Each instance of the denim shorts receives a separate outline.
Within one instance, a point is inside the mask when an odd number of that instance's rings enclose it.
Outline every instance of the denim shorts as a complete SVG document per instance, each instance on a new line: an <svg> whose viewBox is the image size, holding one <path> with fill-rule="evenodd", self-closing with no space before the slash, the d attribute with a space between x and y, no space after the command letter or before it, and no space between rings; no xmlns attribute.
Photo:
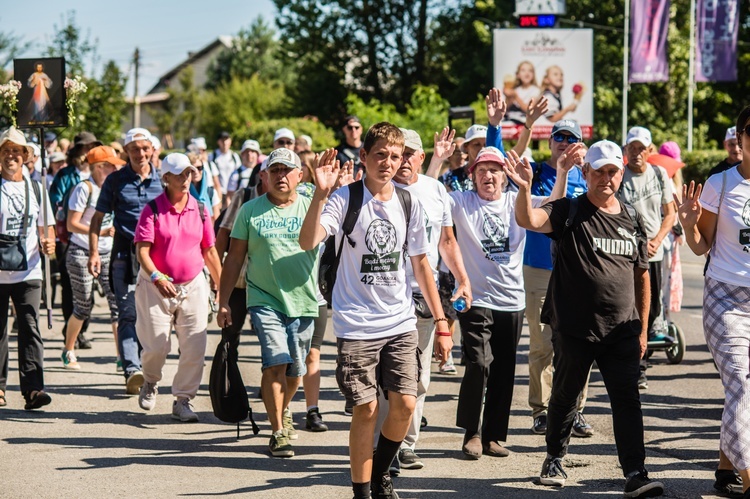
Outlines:
<svg viewBox="0 0 750 499"><path fill-rule="evenodd" d="M287 364L286 377L300 377L306 374L306 367L305 360L310 347L313 331L314 317L289 318L284 314L268 307L253 306L248 308L254 330L257 334L261 348L262 364L262 369L279 365Z"/></svg>

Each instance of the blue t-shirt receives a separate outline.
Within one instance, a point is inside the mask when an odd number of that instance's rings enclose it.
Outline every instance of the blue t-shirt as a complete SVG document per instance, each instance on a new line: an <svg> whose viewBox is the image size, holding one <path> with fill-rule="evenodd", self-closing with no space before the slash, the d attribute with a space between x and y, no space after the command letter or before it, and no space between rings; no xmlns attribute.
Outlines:
<svg viewBox="0 0 750 499"><path fill-rule="evenodd" d="M151 171L147 179L141 179L140 175L136 174L128 163L119 170L109 175L104 182L96 206L96 211L104 213L113 213L115 230L120 235L132 241L135 233L135 229L141 214L147 203L164 192L158 170L151 165Z"/></svg>
<svg viewBox="0 0 750 499"><path fill-rule="evenodd" d="M527 230L526 243L524 251L524 264L536 268L552 270L551 241L547 235ZM539 196L550 196L556 179L556 169L551 167L546 162L541 164L532 163L532 169L534 173L534 180L532 184L531 194ZM569 171L566 197L574 198L586 192L587 187L581 171L577 166Z"/></svg>

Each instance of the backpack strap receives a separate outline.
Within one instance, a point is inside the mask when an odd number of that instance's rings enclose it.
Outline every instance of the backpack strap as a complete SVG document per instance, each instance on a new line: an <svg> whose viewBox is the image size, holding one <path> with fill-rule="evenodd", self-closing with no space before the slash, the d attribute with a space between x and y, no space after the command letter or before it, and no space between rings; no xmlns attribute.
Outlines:
<svg viewBox="0 0 750 499"><path fill-rule="evenodd" d="M645 236L645 231L643 230L642 221L641 223L642 217L637 211L631 204L622 202L623 206L630 219L632 220L637 236Z"/></svg>
<svg viewBox="0 0 750 499"><path fill-rule="evenodd" d="M253 187L249 186L244 188L243 199L243 204L249 201L253 193Z"/></svg>
<svg viewBox="0 0 750 499"><path fill-rule="evenodd" d="M198 201L198 208L200 216L202 222L205 222L206 217L205 214L205 205L202 201Z"/></svg>
<svg viewBox="0 0 750 499"><path fill-rule="evenodd" d="M568 215L566 219L562 234L560 240L571 230L576 217L580 201L579 202L580 196L570 199L569 211Z"/></svg>
<svg viewBox="0 0 750 499"><path fill-rule="evenodd" d="M411 210L412 201L410 193L403 188L395 187L395 191L404 213L406 224L406 231L407 237L405 237L402 250L402 254L405 262L407 257L408 229L410 224Z"/></svg>
<svg viewBox="0 0 750 499"><path fill-rule="evenodd" d="M342 228L343 235L348 239L357 221L361 211L363 199L364 187L363 181L359 181L349 185L349 201ZM349 240L350 245L354 248L355 244L354 241Z"/></svg>
<svg viewBox="0 0 750 499"><path fill-rule="evenodd" d="M147 204L151 209L154 223L155 225L158 218L158 210L157 205L155 199L151 199Z"/></svg>
<svg viewBox="0 0 750 499"><path fill-rule="evenodd" d="M534 169L532 178L531 187L538 183L541 177L541 173L543 168L543 162L539 162L541 163L537 163Z"/></svg>
<svg viewBox="0 0 750 499"><path fill-rule="evenodd" d="M32 185L35 195L36 198L41 212L42 206L42 199L40 186L39 182L29 179Z"/></svg>
<svg viewBox="0 0 750 499"><path fill-rule="evenodd" d="M93 185L91 181L87 179L83 181L86 185L88 189L89 193L87 199L86 206L89 207L91 206L91 202L93 195Z"/></svg>

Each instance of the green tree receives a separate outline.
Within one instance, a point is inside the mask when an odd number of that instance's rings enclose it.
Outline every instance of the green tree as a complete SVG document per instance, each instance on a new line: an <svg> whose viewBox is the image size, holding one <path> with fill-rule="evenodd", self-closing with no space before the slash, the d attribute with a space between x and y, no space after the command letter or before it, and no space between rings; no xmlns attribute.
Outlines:
<svg viewBox="0 0 750 499"><path fill-rule="evenodd" d="M281 46L275 37L275 31L259 16L245 29L241 29L233 39L232 47L222 51L211 64L208 70L208 80L206 84L206 89L213 90L223 83L227 83L236 78L247 79L257 75L261 79L267 81L276 81L288 85L294 81L295 75L292 67L288 62L286 54L282 51Z"/></svg>
<svg viewBox="0 0 750 499"><path fill-rule="evenodd" d="M200 114L201 94L194 84L194 70L192 66L188 66L178 73L178 86L166 89L169 96L159 111L149 111L161 135L169 135L175 140L187 141L196 134L197 127Z"/></svg>
<svg viewBox="0 0 750 499"><path fill-rule="evenodd" d="M31 46L31 42L24 42L21 36L16 35L12 32L0 32L0 83L4 83L8 81L9 77L8 72L5 70L12 64L13 60L27 50Z"/></svg>
<svg viewBox="0 0 750 499"><path fill-rule="evenodd" d="M84 35L76 23L76 12L72 10L61 16L61 25L53 25L54 34L51 43L47 48L46 53L48 57L65 57L67 74L85 76L87 64L92 73L99 59L97 49L98 39L91 40L89 32Z"/></svg>
<svg viewBox="0 0 750 499"><path fill-rule="evenodd" d="M127 107L125 99L125 89L127 78L118 67L114 61L109 61L104 67L101 78L87 80L88 89L86 103L87 107L84 111L80 127L94 133L98 139L105 143L119 139L122 125L122 119Z"/></svg>

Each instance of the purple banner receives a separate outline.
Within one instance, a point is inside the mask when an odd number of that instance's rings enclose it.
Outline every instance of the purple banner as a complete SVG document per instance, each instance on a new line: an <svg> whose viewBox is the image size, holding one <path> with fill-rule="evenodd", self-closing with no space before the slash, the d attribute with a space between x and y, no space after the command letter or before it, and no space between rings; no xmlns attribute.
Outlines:
<svg viewBox="0 0 750 499"><path fill-rule="evenodd" d="M629 83L643 83L668 81L669 73L667 54L667 39L670 4L669 0L631 0L631 34Z"/></svg>
<svg viewBox="0 0 750 499"><path fill-rule="evenodd" d="M739 0L698 0L696 15L695 80L700 82L723 81L737 81L737 44L739 25Z"/></svg>

